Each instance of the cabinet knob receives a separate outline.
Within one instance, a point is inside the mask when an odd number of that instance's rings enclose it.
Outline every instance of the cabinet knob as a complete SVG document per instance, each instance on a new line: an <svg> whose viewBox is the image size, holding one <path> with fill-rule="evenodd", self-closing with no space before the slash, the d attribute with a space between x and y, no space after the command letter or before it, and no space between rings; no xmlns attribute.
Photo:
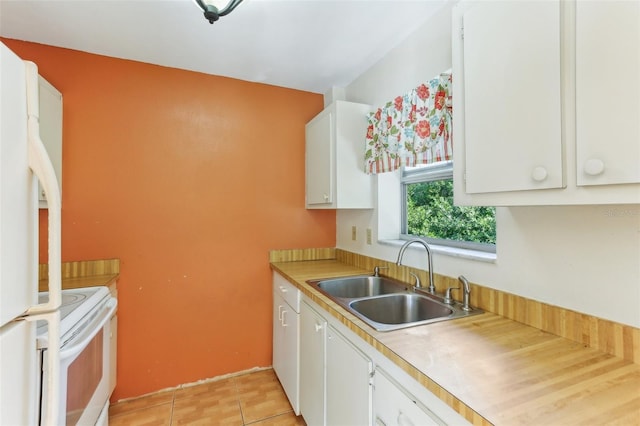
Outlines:
<svg viewBox="0 0 640 426"><path fill-rule="evenodd" d="M584 172L588 175L592 176L596 176L602 174L604 170L605 166L603 161L599 159L590 159L585 162L584 167Z"/></svg>
<svg viewBox="0 0 640 426"><path fill-rule="evenodd" d="M327 200L328 202L329 198L328 194L323 194L323 197L326 202Z"/></svg>
<svg viewBox="0 0 640 426"><path fill-rule="evenodd" d="M541 182L545 180L547 178L548 174L546 168L541 166L538 166L533 169L531 176L533 180L537 182Z"/></svg>
<svg viewBox="0 0 640 426"><path fill-rule="evenodd" d="M286 293L287 291L287 289L283 286L279 286L279 288L282 293Z"/></svg>
<svg viewBox="0 0 640 426"><path fill-rule="evenodd" d="M322 324L317 324L316 322L315 327L315 331L318 332L323 328Z"/></svg>

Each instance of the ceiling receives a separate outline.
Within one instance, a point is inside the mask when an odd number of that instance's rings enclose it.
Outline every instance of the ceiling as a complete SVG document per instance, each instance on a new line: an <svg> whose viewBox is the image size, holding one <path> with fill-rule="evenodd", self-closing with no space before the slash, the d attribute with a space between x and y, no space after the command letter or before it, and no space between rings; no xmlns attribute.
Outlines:
<svg viewBox="0 0 640 426"><path fill-rule="evenodd" d="M192 0L0 0L0 36L78 50L86 52L229 77L323 94L333 87L345 87L409 35L450 0L245 0L230 14L211 25L204 18L201 11Z"/></svg>

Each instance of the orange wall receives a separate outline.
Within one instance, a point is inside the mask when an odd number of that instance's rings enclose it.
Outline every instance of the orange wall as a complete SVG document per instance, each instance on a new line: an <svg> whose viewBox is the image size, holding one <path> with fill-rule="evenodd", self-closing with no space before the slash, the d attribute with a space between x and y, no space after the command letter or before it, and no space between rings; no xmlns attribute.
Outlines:
<svg viewBox="0 0 640 426"><path fill-rule="evenodd" d="M335 247L335 212L304 209L304 124L323 108L322 95L88 54L81 52L4 39L5 44L23 58L34 61L44 77L64 94L62 250L63 261L110 258L121 258L121 278L119 284L118 384L112 400L135 396L171 386L254 367L271 365L271 290L268 251L273 248Z"/></svg>

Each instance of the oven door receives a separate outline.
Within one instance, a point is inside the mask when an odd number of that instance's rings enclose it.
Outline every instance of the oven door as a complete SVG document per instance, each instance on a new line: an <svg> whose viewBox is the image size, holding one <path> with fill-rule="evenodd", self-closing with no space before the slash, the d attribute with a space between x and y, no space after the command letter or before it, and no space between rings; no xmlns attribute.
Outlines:
<svg viewBox="0 0 640 426"><path fill-rule="evenodd" d="M108 298L106 302L99 305L89 314L70 332L71 336L68 341L64 342L60 352L60 380L59 399L61 406L59 411L60 417L57 425L87 425L94 426L106 402L110 396L110 320L116 311L117 303L116 298ZM49 390L46 386L48 371L46 364L47 351L45 349L43 368L43 387L42 410L46 409L47 398Z"/></svg>

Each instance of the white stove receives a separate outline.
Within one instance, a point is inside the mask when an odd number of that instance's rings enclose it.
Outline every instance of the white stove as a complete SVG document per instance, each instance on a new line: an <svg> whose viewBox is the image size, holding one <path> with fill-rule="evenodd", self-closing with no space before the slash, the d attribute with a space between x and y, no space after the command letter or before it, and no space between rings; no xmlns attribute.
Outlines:
<svg viewBox="0 0 640 426"><path fill-rule="evenodd" d="M110 294L107 287L88 287L82 288L62 290L62 298L60 310L61 316L60 330L61 342L61 347L64 347L66 342L76 333L69 334L76 326L82 322L87 323L81 320L90 313L100 304L106 302L105 298L109 298ZM37 329L38 343L38 349L46 348L48 343L47 334L47 323L39 320ZM39 304L48 301L48 292L39 292ZM73 330L77 333L81 330Z"/></svg>
<svg viewBox="0 0 640 426"><path fill-rule="evenodd" d="M40 383L41 401L40 413L49 412L46 403L50 400L49 393L56 393L59 397L58 419L54 424L81 425L108 425L109 398L115 385L115 357L112 358L112 341L111 324L117 310L117 300L112 296L107 287L89 287L74 289L62 290L60 314L59 383L59 388L51 388L50 379L54 372L47 361L49 350L48 327L47 322L39 322L37 328L37 337L38 355L42 372ZM47 300L49 295L46 291L39 294L40 302Z"/></svg>

